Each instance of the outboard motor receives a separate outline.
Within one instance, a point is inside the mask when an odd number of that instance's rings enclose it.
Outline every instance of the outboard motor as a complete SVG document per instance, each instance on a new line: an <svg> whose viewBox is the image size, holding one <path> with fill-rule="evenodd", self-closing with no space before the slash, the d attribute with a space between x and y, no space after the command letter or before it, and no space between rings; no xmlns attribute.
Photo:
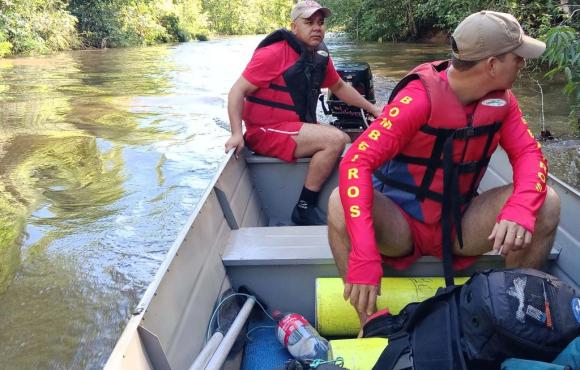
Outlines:
<svg viewBox="0 0 580 370"><path fill-rule="evenodd" d="M336 127L348 133L360 133L366 128L372 119L370 115L359 108L348 105L328 90L326 100L329 108L324 109L325 113L333 115L336 119L332 124ZM365 62L352 62L339 64L338 63L335 67L339 75L344 81L352 86L363 96L369 101L374 104L376 103L372 75L369 64Z"/></svg>

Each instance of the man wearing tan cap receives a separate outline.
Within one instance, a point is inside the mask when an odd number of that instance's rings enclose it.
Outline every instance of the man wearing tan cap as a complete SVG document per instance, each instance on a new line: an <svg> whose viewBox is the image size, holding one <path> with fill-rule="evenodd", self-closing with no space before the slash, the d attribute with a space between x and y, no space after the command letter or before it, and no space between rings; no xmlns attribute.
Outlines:
<svg viewBox="0 0 580 370"><path fill-rule="evenodd" d="M321 188L333 169L346 144L350 141L347 135L333 126L316 124L316 108L321 88L329 88L335 95L348 104L364 109L376 117L382 111L366 100L351 86L346 84L338 75L323 41L325 32L325 18L331 15L331 11L314 1L300 1L291 10L291 32L284 29L278 30L268 36L260 43L247 67L231 89L228 98L228 110L232 134L225 145L226 152L234 148L236 157L246 144L256 153L292 162L298 158L311 157L303 189L291 217L293 223L301 225L326 225L325 217L316 205ZM245 123L246 131L242 136L242 119Z"/></svg>
<svg viewBox="0 0 580 370"><path fill-rule="evenodd" d="M491 250L502 254L508 267L541 267L552 246L559 217L559 198L547 184L547 163L523 117L516 99L510 89L526 59L540 57L546 44L525 35L515 17L504 13L482 11L469 16L458 25L451 38L452 60L419 65L396 86L383 113L352 145L340 164L339 187L331 196L329 204L329 239L338 269L345 279L344 297L355 306L363 323L374 311L384 262L398 269L406 268L423 254L442 258L447 284L453 282L453 269L463 269L475 262L476 257ZM506 151L513 168L513 183L477 194L478 185L498 144Z"/></svg>

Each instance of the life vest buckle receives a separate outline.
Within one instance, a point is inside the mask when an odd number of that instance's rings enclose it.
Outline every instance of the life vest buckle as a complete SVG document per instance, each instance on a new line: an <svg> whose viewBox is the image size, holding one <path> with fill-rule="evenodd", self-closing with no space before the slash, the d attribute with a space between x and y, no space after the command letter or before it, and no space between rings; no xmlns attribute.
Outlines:
<svg viewBox="0 0 580 370"><path fill-rule="evenodd" d="M457 139L468 139L475 136L475 129L473 126L469 126L459 129L457 129L454 134L454 138Z"/></svg>
<svg viewBox="0 0 580 370"><path fill-rule="evenodd" d="M471 161L469 162L465 162L460 164L459 167L459 173L473 173L477 171L479 163L479 161Z"/></svg>

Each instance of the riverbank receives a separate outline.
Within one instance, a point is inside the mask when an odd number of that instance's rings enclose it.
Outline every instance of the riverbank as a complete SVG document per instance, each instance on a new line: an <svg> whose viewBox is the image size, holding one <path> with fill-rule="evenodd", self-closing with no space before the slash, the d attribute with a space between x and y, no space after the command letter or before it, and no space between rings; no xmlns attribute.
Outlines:
<svg viewBox="0 0 580 370"><path fill-rule="evenodd" d="M110 48L153 45L163 43L205 40L215 35L236 35L265 33L288 24L288 15L293 4L292 0L254 0L250 2L242 0L233 0L225 2L220 0L133 0L129 2L124 0L96 0L88 2L84 0L20 0L0 2L0 57L20 55L40 55L60 51L95 48Z"/></svg>

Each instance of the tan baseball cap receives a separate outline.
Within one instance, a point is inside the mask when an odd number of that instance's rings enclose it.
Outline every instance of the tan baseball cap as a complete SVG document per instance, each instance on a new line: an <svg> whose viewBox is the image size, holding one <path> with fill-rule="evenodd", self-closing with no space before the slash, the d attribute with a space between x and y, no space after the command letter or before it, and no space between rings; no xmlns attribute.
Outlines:
<svg viewBox="0 0 580 370"><path fill-rule="evenodd" d="M475 61L502 54L510 51L524 58L537 58L543 53L546 47L545 43L525 35L523 30L517 20L510 14L492 11L480 11L469 16L460 23L452 34L452 52L455 57L461 60L468 61Z"/></svg>
<svg viewBox="0 0 580 370"><path fill-rule="evenodd" d="M325 18L331 16L332 12L329 8L323 7L315 1L309 0L305 1L300 1L293 6L290 16L292 21L294 21L298 18L308 18L312 16L316 11L321 11Z"/></svg>

